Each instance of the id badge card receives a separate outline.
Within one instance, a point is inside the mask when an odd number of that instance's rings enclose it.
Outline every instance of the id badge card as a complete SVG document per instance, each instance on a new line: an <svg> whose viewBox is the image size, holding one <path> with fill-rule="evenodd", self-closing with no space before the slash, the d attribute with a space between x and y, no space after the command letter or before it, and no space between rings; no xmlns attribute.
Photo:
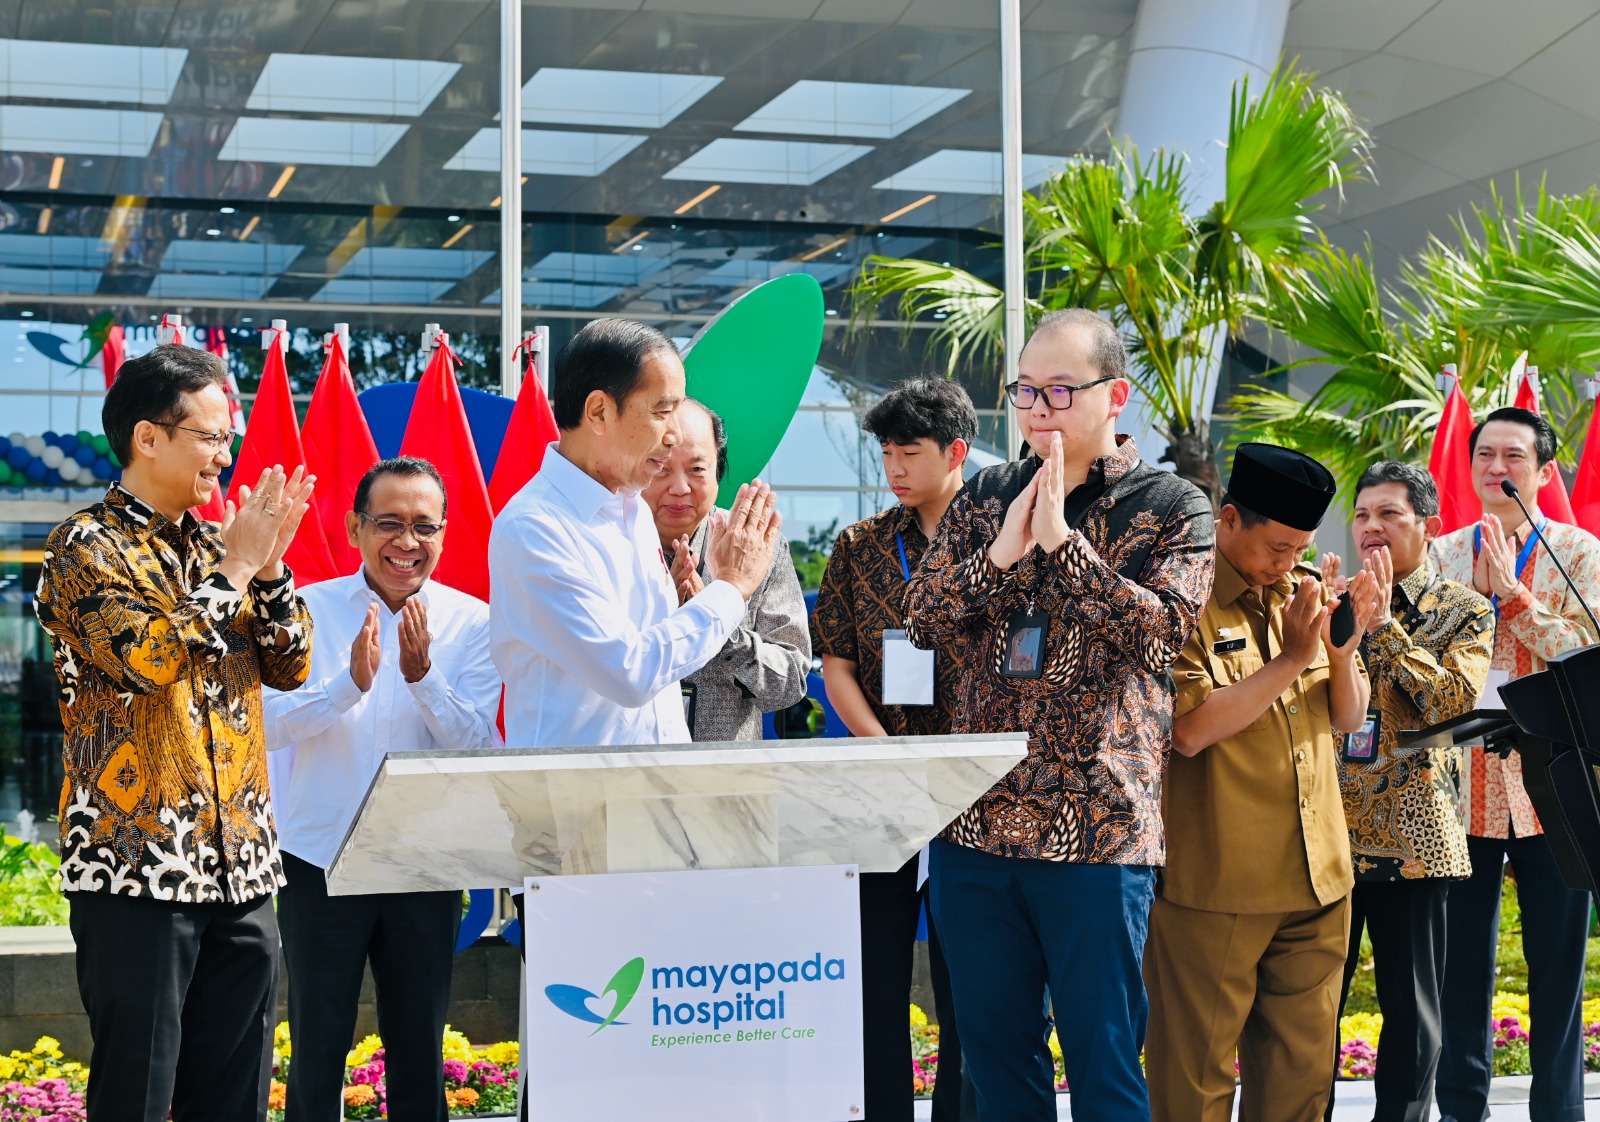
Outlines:
<svg viewBox="0 0 1600 1122"><path fill-rule="evenodd" d="M1510 679L1509 671L1502 669L1490 669L1484 690L1476 705L1476 709L1504 709L1504 704L1500 697L1500 687L1507 683Z"/></svg>
<svg viewBox="0 0 1600 1122"><path fill-rule="evenodd" d="M912 645L905 630L887 629L882 633L883 673L881 700L884 705L910 705L925 706L934 704L934 652L922 650Z"/></svg>
<svg viewBox="0 0 1600 1122"><path fill-rule="evenodd" d="M1369 710L1365 721L1357 731L1344 735L1344 756L1346 760L1355 763L1370 763L1377 757L1381 730L1381 712L1377 710Z"/></svg>
<svg viewBox="0 0 1600 1122"><path fill-rule="evenodd" d="M1042 676L1045 659L1045 641L1048 629L1049 615L1042 612L1027 611L1014 614L1008 622L1000 669L1001 676L1009 678L1038 678Z"/></svg>
<svg viewBox="0 0 1600 1122"><path fill-rule="evenodd" d="M697 684L689 682L681 682L680 686L685 720L692 737L695 724L697 693Z"/></svg>

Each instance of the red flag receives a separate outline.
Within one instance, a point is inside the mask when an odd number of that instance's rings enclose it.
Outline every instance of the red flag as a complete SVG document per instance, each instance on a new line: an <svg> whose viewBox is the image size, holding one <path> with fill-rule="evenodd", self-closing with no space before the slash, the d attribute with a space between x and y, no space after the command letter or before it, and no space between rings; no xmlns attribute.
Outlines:
<svg viewBox="0 0 1600 1122"><path fill-rule="evenodd" d="M435 464L446 484L448 539L432 578L487 602L488 598L487 550L493 515L481 466L454 373L454 356L441 334L416 394L399 454L424 458Z"/></svg>
<svg viewBox="0 0 1600 1122"><path fill-rule="evenodd" d="M1470 448L1470 438L1474 423L1469 405L1461 390L1459 381L1452 373L1450 389L1435 432L1429 467L1439 493L1443 533L1448 533L1478 521L1481 516L1481 502L1472 483Z"/></svg>
<svg viewBox="0 0 1600 1122"><path fill-rule="evenodd" d="M1592 533L1600 534L1600 403L1597 403L1589 424L1571 498L1578 525Z"/></svg>
<svg viewBox="0 0 1600 1122"><path fill-rule="evenodd" d="M335 333L308 409L301 436L308 471L316 475L316 503L330 555L339 574L355 573L361 566L360 552L349 545L345 527L345 514L354 509L354 494L361 477L380 457L358 399L341 337Z"/></svg>
<svg viewBox="0 0 1600 1122"><path fill-rule="evenodd" d="M228 498L237 504L241 485L254 486L264 470L278 464L291 473L305 462L283 355L283 340L280 333L268 349L263 374L250 416L251 424L235 462ZM313 496L311 508L306 513L284 558L294 573L297 585L303 587L340 574L330 555Z"/></svg>
<svg viewBox="0 0 1600 1122"><path fill-rule="evenodd" d="M1543 514L1559 522L1576 525L1576 520L1563 477L1558 467L1549 483L1540 487L1536 502ZM1525 372L1519 386L1514 403L1515 407L1541 414L1536 385L1537 371L1530 366Z"/></svg>
<svg viewBox="0 0 1600 1122"><path fill-rule="evenodd" d="M514 495L538 472L549 444L559 439L559 431L534 363L530 358L519 395L509 420L489 488L489 496L494 514L498 514Z"/></svg>
<svg viewBox="0 0 1600 1122"><path fill-rule="evenodd" d="M242 433L246 431L245 417L240 390L232 370L227 367L228 350L225 329L218 327L201 329L206 350L222 359L226 370L226 393L228 397L234 431Z"/></svg>
<svg viewBox="0 0 1600 1122"><path fill-rule="evenodd" d="M115 380L117 373L125 358L125 337L123 328L119 325L114 324L109 328L105 344L101 351L100 356L103 367L106 388L110 389Z"/></svg>

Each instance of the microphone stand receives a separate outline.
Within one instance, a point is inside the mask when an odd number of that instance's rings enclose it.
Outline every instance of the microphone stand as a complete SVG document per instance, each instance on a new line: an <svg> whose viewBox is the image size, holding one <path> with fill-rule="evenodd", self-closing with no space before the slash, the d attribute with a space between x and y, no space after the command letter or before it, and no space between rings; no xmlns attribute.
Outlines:
<svg viewBox="0 0 1600 1122"><path fill-rule="evenodd" d="M1579 589L1566 570L1559 557L1541 531L1520 496L1518 489L1510 479L1501 481L1501 489L1504 494L1513 499L1526 518L1534 534L1544 546L1567 584L1579 601L1595 630L1596 635L1600 637L1600 623Z"/></svg>

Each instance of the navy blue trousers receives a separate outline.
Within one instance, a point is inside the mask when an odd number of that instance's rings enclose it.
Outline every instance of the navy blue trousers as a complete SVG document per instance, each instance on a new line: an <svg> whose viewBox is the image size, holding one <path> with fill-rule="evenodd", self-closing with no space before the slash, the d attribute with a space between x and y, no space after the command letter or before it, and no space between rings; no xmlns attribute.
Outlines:
<svg viewBox="0 0 1600 1122"><path fill-rule="evenodd" d="M1149 1122L1148 1093L1139 1060L1148 1015L1141 965L1155 880L1151 867L1077 864L1000 857L936 840L930 848L930 903L949 968L965 1064L970 1072L982 1122L1054 1122L1057 1117L1047 1024L1040 997L1047 988L1059 1013L1056 1026L1075 1115L1103 1122Z"/></svg>
<svg viewBox="0 0 1600 1122"><path fill-rule="evenodd" d="M1435 1095L1442 1116L1460 1122L1483 1122L1489 1115L1487 1102L1493 1047L1491 1017L1502 882L1506 858L1516 876L1528 977L1532 1081L1528 1115L1536 1122L1573 1122L1584 1118L1582 1004L1590 895L1566 887L1545 837L1502 839L1467 837L1473 872L1470 879L1452 884L1446 909L1445 979L1441 997L1443 1044Z"/></svg>

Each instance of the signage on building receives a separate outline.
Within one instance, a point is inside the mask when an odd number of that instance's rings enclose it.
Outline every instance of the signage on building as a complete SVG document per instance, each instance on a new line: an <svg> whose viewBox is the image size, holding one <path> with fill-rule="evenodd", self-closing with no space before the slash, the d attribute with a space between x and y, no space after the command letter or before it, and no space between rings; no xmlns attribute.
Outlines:
<svg viewBox="0 0 1600 1122"><path fill-rule="evenodd" d="M654 1122L835 1122L862 1117L862 1045L858 874L855 865L800 868L528 878L525 917L527 1033L524 1055L531 1118L649 1118Z"/></svg>

